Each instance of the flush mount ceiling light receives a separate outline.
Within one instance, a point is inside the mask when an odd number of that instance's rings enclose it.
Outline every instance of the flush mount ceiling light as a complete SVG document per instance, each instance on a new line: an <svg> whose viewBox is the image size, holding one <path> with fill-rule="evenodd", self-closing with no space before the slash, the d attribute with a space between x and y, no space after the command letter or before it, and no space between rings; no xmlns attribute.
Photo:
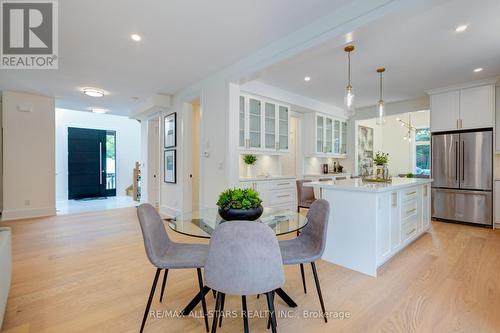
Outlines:
<svg viewBox="0 0 500 333"><path fill-rule="evenodd" d="M100 114L104 114L108 112L110 110L103 108L90 108L90 111L94 113Z"/></svg>
<svg viewBox="0 0 500 333"><path fill-rule="evenodd" d="M142 37L138 34L131 34L131 36L130 36L132 40L137 42L142 40Z"/></svg>
<svg viewBox="0 0 500 333"><path fill-rule="evenodd" d="M311 79L311 77L307 76L305 78L304 76L304 81L307 82L309 82Z"/></svg>
<svg viewBox="0 0 500 333"><path fill-rule="evenodd" d="M460 25L455 28L455 31L461 33L459 32L463 32L467 30L468 26L469 25L462 24L464 25Z"/></svg>
<svg viewBox="0 0 500 333"><path fill-rule="evenodd" d="M353 89L351 83L351 66L350 55L352 51L354 51L355 47L353 45L349 45L344 48L344 50L347 54L348 60L348 83L346 87L346 90L344 99L345 109L345 115L349 118L353 117L355 113L354 100L355 94L354 96Z"/></svg>
<svg viewBox="0 0 500 333"><path fill-rule="evenodd" d="M383 125L385 122L385 107L383 99L383 73L385 72L385 68L381 67L376 70L380 77L380 83L379 100L377 104L377 109L378 113L377 122L378 125Z"/></svg>
<svg viewBox="0 0 500 333"><path fill-rule="evenodd" d="M483 71L483 68L479 67L480 68L476 68L472 71L476 73Z"/></svg>
<svg viewBox="0 0 500 333"><path fill-rule="evenodd" d="M102 97L106 94L105 93L103 90L96 88L92 88L88 87L90 88L83 88L82 91L85 95L92 97Z"/></svg>

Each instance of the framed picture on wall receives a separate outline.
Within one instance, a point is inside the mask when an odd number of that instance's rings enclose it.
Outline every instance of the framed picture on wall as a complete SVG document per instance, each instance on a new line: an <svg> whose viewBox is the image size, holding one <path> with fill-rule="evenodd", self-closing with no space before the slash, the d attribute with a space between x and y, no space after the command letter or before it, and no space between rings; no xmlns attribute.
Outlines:
<svg viewBox="0 0 500 333"><path fill-rule="evenodd" d="M176 113L171 114L164 117L164 147L167 148L171 148L176 147Z"/></svg>
<svg viewBox="0 0 500 333"><path fill-rule="evenodd" d="M172 149L173 150L165 150L164 153L164 182L167 183L176 183L176 150Z"/></svg>

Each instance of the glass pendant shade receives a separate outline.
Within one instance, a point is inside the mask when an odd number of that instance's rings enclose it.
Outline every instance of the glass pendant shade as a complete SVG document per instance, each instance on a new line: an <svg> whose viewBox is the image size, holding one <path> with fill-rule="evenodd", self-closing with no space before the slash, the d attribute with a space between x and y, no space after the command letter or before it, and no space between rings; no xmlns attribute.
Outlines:
<svg viewBox="0 0 500 333"><path fill-rule="evenodd" d="M350 118L350 117L354 116L355 113L354 100L355 95L354 94L351 86L346 87L346 93L344 99L345 111L345 115Z"/></svg>
<svg viewBox="0 0 500 333"><path fill-rule="evenodd" d="M379 125L383 125L385 122L385 110L384 101L380 99L377 105L377 110L378 114L376 123Z"/></svg>

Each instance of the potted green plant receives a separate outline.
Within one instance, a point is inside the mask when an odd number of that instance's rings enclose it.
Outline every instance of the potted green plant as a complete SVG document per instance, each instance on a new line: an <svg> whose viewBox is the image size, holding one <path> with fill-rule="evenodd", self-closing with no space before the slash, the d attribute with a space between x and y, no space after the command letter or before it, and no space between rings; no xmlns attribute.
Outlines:
<svg viewBox="0 0 500 333"><path fill-rule="evenodd" d="M227 189L220 194L217 203L219 215L226 221L235 220L248 220L252 221L257 219L263 214L262 200L261 200L258 192L252 189L246 189L235 188L231 189Z"/></svg>
<svg viewBox="0 0 500 333"><path fill-rule="evenodd" d="M257 156L249 154L245 154L247 155L243 155L243 160L246 165L247 169L247 177L251 177L253 176L252 167L256 162L257 160Z"/></svg>
<svg viewBox="0 0 500 333"><path fill-rule="evenodd" d="M388 179L389 175L388 174L388 169L387 164L389 160L389 155L388 153L384 153L379 151L379 153L378 151L373 159L374 163L376 166L376 178L387 179Z"/></svg>

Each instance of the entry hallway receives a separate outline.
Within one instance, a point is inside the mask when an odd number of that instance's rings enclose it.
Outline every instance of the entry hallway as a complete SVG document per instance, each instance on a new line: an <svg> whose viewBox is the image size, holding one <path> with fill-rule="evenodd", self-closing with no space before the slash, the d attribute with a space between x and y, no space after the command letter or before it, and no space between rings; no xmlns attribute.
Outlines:
<svg viewBox="0 0 500 333"><path fill-rule="evenodd" d="M303 319L303 311L319 311L319 304L310 267L306 267L308 294L303 293L299 266L286 266L285 289L299 305L292 313L297 318L278 318L278 330L284 332L500 332L500 231L434 222L431 233L425 234L383 267L376 279L322 261L317 264L327 311L342 311L350 313L350 319L336 320L331 317L326 325L322 319ZM13 228L13 278L3 332L138 332L155 270L147 260L135 208L125 208L113 210L2 223ZM153 310L180 310L198 290L195 269L170 271L163 304L158 303L160 283L152 306ZM149 317L144 332L205 332L203 319L191 317L157 319ZM240 332L243 327L241 318L225 318L220 332ZM265 299L252 296L248 298L249 311L267 310ZM250 332L266 332L266 319L250 318ZM225 310L241 310L240 298L227 296ZM192 242L197 240L179 235L169 230L169 235L176 241ZM278 298L276 304L277 311L290 309ZM214 298L209 294L207 300L209 311L214 308Z"/></svg>

